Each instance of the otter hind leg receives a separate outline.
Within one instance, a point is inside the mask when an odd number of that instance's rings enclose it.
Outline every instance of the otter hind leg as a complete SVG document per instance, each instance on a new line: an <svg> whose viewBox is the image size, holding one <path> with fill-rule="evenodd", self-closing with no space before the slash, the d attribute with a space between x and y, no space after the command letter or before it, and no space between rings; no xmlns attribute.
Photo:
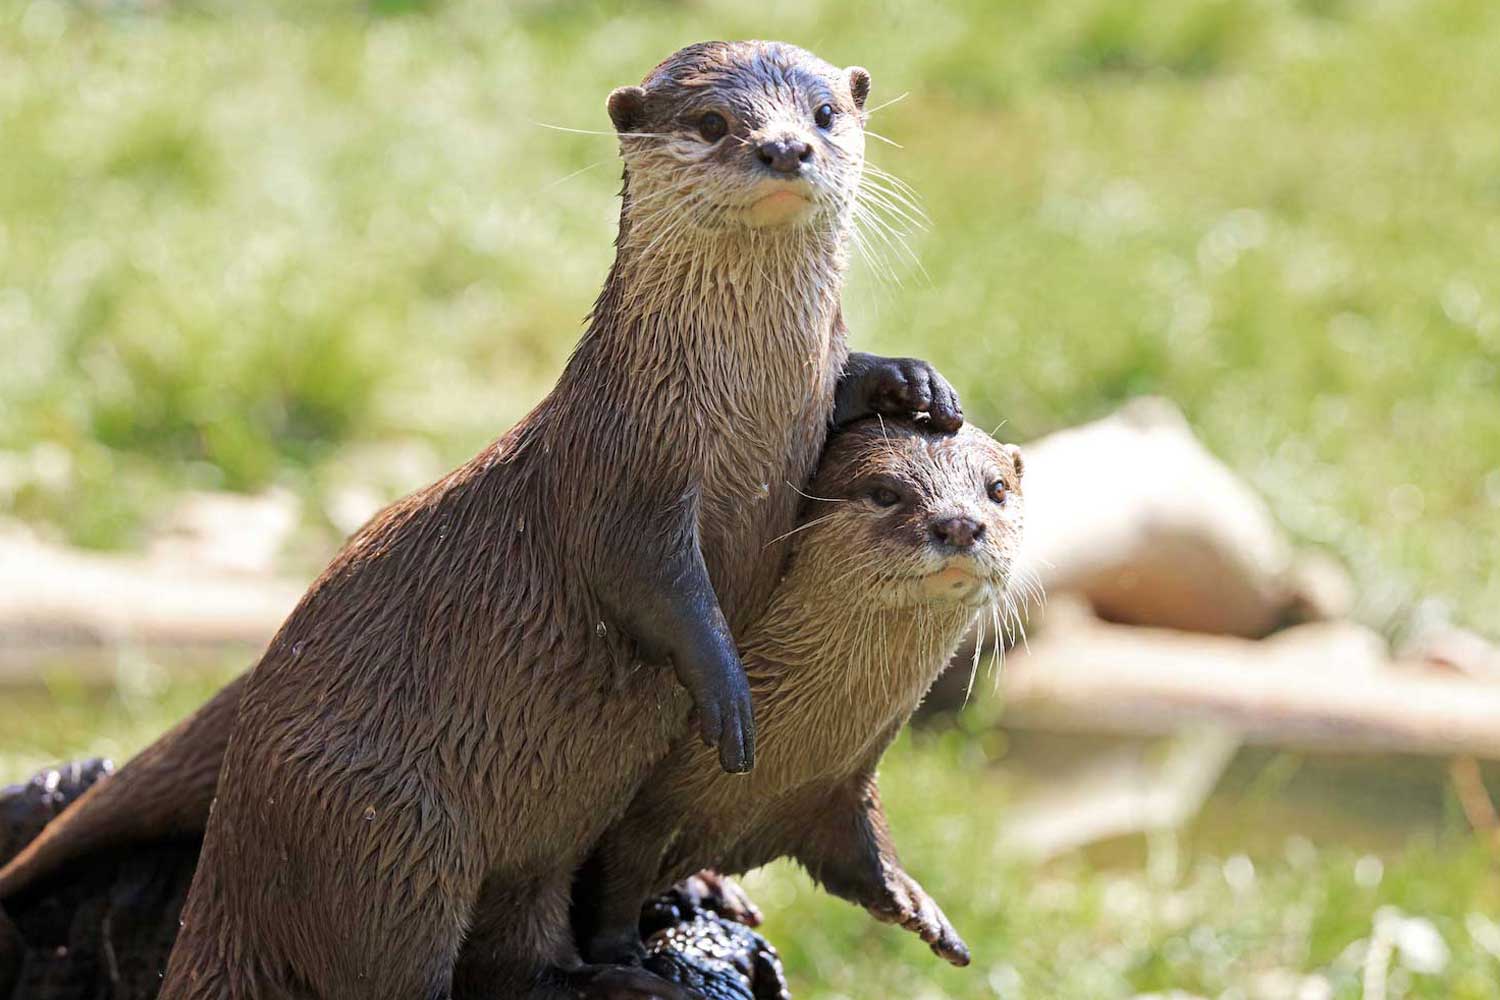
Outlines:
<svg viewBox="0 0 1500 1000"><path fill-rule="evenodd" d="M573 926L585 958L593 963L638 965L647 953L640 935L642 907L656 890L662 887L664 855L672 839L671 811L659 808L651 791L645 789L631 805L627 813L603 834L578 874L573 893Z"/></svg>
<svg viewBox="0 0 1500 1000"><path fill-rule="evenodd" d="M311 768L287 778L253 759L236 759L232 747L222 794L208 821L203 847L182 914L181 929L168 961L159 1000L303 1000L405 1000L450 996L458 951L481 883L481 845L458 824L437 825L427 817L459 812L435 796L417 807L421 791L396 795L375 784L325 784L321 797L299 794L319 779ZM280 798L306 805L297 817L264 808L267 786Z"/></svg>
<svg viewBox="0 0 1500 1000"><path fill-rule="evenodd" d="M542 878L511 878L494 873L483 882L454 971L453 1000L483 1000L524 997L528 1000L577 1000L588 979L575 973L580 964L569 915L572 880L570 875ZM620 994L624 1000L637 1000L629 994Z"/></svg>

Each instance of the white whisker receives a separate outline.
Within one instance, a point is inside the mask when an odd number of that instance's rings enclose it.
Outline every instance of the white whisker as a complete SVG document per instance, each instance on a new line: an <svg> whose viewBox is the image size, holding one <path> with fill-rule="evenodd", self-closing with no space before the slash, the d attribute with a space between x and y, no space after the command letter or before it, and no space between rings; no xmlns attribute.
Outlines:
<svg viewBox="0 0 1500 1000"><path fill-rule="evenodd" d="M872 115L881 110L895 104L911 95L909 90L873 108L867 109L864 112L866 116Z"/></svg>
<svg viewBox="0 0 1500 1000"><path fill-rule="evenodd" d="M666 138L672 137L670 133L646 133L580 129L531 120L530 124L539 127L561 132L576 134L615 137Z"/></svg>
<svg viewBox="0 0 1500 1000"><path fill-rule="evenodd" d="M848 502L848 498L827 498L814 496L804 491L788 480L786 485L804 498L815 501L834 503L841 503Z"/></svg>
<svg viewBox="0 0 1500 1000"><path fill-rule="evenodd" d="M578 169L556 180L549 183L540 189L538 193L544 193L574 178L607 162L606 160L599 160Z"/></svg>

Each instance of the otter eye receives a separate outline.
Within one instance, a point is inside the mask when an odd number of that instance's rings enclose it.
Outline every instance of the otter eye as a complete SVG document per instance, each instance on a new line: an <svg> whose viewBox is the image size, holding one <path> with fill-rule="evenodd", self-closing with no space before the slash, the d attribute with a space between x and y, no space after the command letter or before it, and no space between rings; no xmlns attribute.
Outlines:
<svg viewBox="0 0 1500 1000"><path fill-rule="evenodd" d="M870 499L878 506L885 508L892 507L899 503L900 497L895 491L887 487L878 487L870 492Z"/></svg>
<svg viewBox="0 0 1500 1000"><path fill-rule="evenodd" d="M990 499L994 502L1002 505L1006 503L1008 496L1008 492L1005 483L1001 480L996 480L989 485L987 489L987 493Z"/></svg>
<svg viewBox="0 0 1500 1000"><path fill-rule="evenodd" d="M707 112L699 119L698 128L703 139L710 143L715 143L724 137L728 130L728 123L722 115L716 112Z"/></svg>
<svg viewBox="0 0 1500 1000"><path fill-rule="evenodd" d="M834 110L831 104L824 103L815 110L814 119L817 126L821 128L826 129L830 127L832 123L834 115Z"/></svg>

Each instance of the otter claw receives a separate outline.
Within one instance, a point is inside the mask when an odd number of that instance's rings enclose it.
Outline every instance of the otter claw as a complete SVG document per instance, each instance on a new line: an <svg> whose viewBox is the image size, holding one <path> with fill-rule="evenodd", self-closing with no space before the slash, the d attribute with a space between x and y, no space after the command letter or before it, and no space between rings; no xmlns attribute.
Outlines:
<svg viewBox="0 0 1500 1000"><path fill-rule="evenodd" d="M743 703L735 705L726 718L726 722L717 744L720 767L727 773L737 774L750 772L754 766L755 746L754 725L748 695Z"/></svg>

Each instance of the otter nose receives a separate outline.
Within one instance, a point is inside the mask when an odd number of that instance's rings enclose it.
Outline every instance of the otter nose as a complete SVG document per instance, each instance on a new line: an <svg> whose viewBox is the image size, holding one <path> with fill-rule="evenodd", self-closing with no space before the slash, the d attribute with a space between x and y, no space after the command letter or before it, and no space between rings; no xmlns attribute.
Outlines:
<svg viewBox="0 0 1500 1000"><path fill-rule="evenodd" d="M757 148L757 154L760 161L771 169L781 173L794 174L800 170L802 164L812 159L813 151L811 144L798 139L784 137L761 142Z"/></svg>
<svg viewBox="0 0 1500 1000"><path fill-rule="evenodd" d="M961 550L972 549L984 535L985 526L971 518L959 516L946 518L934 521L930 527L931 535L939 544Z"/></svg>

